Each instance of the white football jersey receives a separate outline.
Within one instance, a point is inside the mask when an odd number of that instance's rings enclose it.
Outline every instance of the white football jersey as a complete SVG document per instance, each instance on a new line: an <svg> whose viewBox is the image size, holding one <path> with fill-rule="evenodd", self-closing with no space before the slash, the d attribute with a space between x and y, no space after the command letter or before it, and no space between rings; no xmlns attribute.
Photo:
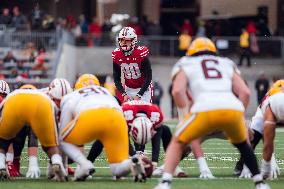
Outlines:
<svg viewBox="0 0 284 189"><path fill-rule="evenodd" d="M211 55L203 55L201 56L192 57L186 56L181 58L174 67L172 73L172 78L181 69L184 71L188 79L189 87L192 97L193 101L193 105L191 109L192 112L202 112L211 110L224 109L232 109L242 111L244 111L244 107L241 101L233 94L232 89L232 77L234 73L238 71L233 61L227 58L220 57Z"/></svg>
<svg viewBox="0 0 284 189"><path fill-rule="evenodd" d="M284 93L282 92L280 92L273 95L268 98L268 102L267 106L269 104L272 111L274 115L277 120L277 122L279 122L283 123L284 121ZM264 115L265 109L265 108L262 109Z"/></svg>
<svg viewBox="0 0 284 189"><path fill-rule="evenodd" d="M60 124L59 123L60 128L62 128L66 126L69 122L75 118L80 115L80 113L86 110L99 108L104 107L114 108L122 112L121 106L118 103L115 97L113 97L109 91L106 88L98 86L88 86L90 87L85 87L83 88L70 93L63 97L60 108L61 109Z"/></svg>

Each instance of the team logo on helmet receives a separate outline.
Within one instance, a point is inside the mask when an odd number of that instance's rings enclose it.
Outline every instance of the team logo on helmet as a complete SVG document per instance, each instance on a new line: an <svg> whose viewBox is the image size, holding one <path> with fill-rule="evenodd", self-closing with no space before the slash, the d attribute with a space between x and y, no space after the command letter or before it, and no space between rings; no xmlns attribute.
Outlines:
<svg viewBox="0 0 284 189"><path fill-rule="evenodd" d="M153 135L152 128L153 125L151 121L146 117L138 117L134 119L131 126L130 135L133 140L135 143L143 145L148 143L151 139Z"/></svg>
<svg viewBox="0 0 284 189"><path fill-rule="evenodd" d="M117 40L118 40L118 44L119 46L122 50L127 52L132 50L132 48L133 50L135 46L137 43L137 35L135 31L132 27L124 27L119 33ZM124 44L122 43L122 39L127 40L131 40L131 44L129 45Z"/></svg>
<svg viewBox="0 0 284 189"><path fill-rule="evenodd" d="M2 94L6 94L7 96L10 92L10 89L8 83L6 81L2 80L0 80L0 93Z"/></svg>
<svg viewBox="0 0 284 189"><path fill-rule="evenodd" d="M73 91L71 86L69 82L65 79L60 79L56 78L50 83L49 88L48 94L53 98L56 99L60 100L67 94Z"/></svg>

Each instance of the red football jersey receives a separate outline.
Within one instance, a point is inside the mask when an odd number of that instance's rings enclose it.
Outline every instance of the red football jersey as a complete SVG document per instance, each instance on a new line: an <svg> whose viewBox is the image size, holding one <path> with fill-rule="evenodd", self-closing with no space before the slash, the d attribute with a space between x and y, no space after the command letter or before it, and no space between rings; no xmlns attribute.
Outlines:
<svg viewBox="0 0 284 189"><path fill-rule="evenodd" d="M116 48L112 53L112 56L113 62L117 63L120 66L124 76L125 81L125 85L130 88L141 88L144 83L145 79L145 73L142 73L141 68L141 64L143 60L144 59L149 55L149 51L147 47L143 46L136 46L132 53L128 56L126 57L123 52L120 48Z"/></svg>
<svg viewBox="0 0 284 189"><path fill-rule="evenodd" d="M124 116L129 126L132 122L136 116L136 114L141 112L146 113L147 116L153 124L154 128L154 129L160 126L160 122L161 124L163 120L163 115L160 109L157 105L149 103L144 101L139 101L135 100L133 101L129 101L122 104L122 108L123 110Z"/></svg>

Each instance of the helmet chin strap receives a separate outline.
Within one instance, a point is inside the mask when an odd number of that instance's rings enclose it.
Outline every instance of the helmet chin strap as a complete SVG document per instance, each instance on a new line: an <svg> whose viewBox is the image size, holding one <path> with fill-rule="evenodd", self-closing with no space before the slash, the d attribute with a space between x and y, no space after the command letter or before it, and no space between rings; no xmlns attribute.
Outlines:
<svg viewBox="0 0 284 189"><path fill-rule="evenodd" d="M127 51L123 51L124 55L127 56L131 55L134 49L133 47L131 50Z"/></svg>

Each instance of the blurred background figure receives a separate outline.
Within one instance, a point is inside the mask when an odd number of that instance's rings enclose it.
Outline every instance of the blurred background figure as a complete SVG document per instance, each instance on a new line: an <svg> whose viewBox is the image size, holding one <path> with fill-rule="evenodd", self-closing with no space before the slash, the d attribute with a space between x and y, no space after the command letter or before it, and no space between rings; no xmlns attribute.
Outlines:
<svg viewBox="0 0 284 189"><path fill-rule="evenodd" d="M185 19L183 25L181 27L180 33L185 33L186 32L191 36L193 36L193 29L191 23L189 19Z"/></svg>
<svg viewBox="0 0 284 189"><path fill-rule="evenodd" d="M191 35L190 35L188 30L183 30L180 36L179 37L179 48L180 56L185 56L186 52L190 45L192 39Z"/></svg>
<svg viewBox="0 0 284 189"><path fill-rule="evenodd" d="M269 88L269 81L266 76L264 72L262 71L261 70L260 74L255 83L255 87L257 94L257 100L258 104L261 104L263 98L267 92Z"/></svg>
<svg viewBox="0 0 284 189"><path fill-rule="evenodd" d="M159 106L160 107L161 98L163 97L163 89L158 80L155 79L155 80L153 84L153 104L155 104Z"/></svg>
<svg viewBox="0 0 284 189"><path fill-rule="evenodd" d="M115 96L116 90L115 84L113 80L113 77L110 75L109 74L106 78L104 85L105 88L114 96Z"/></svg>
<svg viewBox="0 0 284 189"><path fill-rule="evenodd" d="M241 50L240 55L239 64L237 65L242 66L243 60L245 57L247 60L247 66L250 67L251 65L251 56L250 47L249 34L246 29L244 29L243 27L242 32L240 36L240 46Z"/></svg>
<svg viewBox="0 0 284 189"><path fill-rule="evenodd" d="M9 26L11 24L12 18L11 16L8 8L3 8L2 13L2 15L0 15L0 24L3 24Z"/></svg>

